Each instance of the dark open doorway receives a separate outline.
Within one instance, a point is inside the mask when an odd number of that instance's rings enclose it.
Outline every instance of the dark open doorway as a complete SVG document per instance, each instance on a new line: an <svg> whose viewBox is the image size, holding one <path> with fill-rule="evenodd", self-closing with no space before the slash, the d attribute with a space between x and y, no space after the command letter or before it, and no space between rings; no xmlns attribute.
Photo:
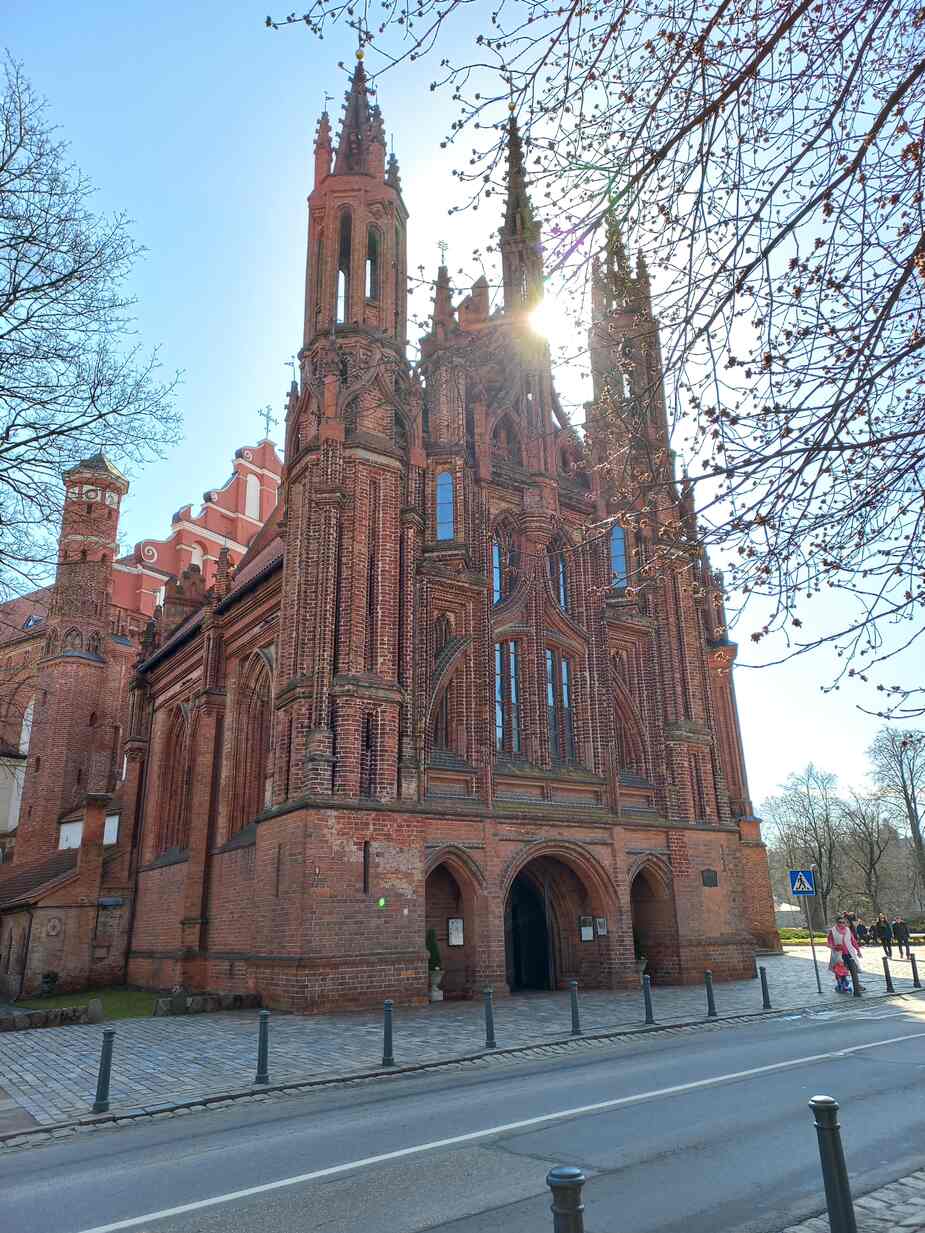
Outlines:
<svg viewBox="0 0 925 1233"><path fill-rule="evenodd" d="M505 926L506 953L508 982L512 990L523 989L536 989L547 990L553 988L553 979L547 911L543 893L530 878L521 873L514 880L507 900Z"/></svg>

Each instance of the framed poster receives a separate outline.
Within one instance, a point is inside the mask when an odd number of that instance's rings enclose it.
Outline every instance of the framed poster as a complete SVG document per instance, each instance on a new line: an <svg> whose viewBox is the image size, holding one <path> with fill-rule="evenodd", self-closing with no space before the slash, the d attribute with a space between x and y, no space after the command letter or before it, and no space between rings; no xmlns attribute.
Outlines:
<svg viewBox="0 0 925 1233"><path fill-rule="evenodd" d="M593 918L589 916L581 916L579 920L580 938L581 942L589 942L594 940L594 929Z"/></svg>
<svg viewBox="0 0 925 1233"><path fill-rule="evenodd" d="M464 922L463 918L448 918L448 946L464 946Z"/></svg>
<svg viewBox="0 0 925 1233"><path fill-rule="evenodd" d="M606 917L595 918L595 926L597 937L606 937L608 934L608 925Z"/></svg>

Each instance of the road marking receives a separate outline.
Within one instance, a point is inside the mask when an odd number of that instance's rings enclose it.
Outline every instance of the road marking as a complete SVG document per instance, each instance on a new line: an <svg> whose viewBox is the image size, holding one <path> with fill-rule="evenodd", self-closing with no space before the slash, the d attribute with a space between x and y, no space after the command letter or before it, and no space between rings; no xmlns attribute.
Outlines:
<svg viewBox="0 0 925 1233"><path fill-rule="evenodd" d="M80 1231L83 1233L117 1233L149 1223L278 1190L423 1153L472 1142L553 1122L627 1106L725 1083L794 1068L810 1063L843 1058L857 1052L924 1037L925 1031L789 1060L608 1100L520 1120L384 1153L153 1212Z"/></svg>

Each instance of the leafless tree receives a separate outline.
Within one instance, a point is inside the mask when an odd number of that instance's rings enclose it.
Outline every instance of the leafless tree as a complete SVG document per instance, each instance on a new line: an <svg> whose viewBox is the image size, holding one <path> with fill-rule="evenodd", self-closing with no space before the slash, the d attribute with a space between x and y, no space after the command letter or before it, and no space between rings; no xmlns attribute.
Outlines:
<svg viewBox="0 0 925 1233"><path fill-rule="evenodd" d="M62 498L62 471L102 449L120 466L142 463L176 437L179 421L172 402L173 381L159 381L156 353L145 354L132 336L131 301L125 285L139 251L123 216L105 217L92 211L92 186L67 160L67 150L50 126L43 101L36 96L18 64L6 60L0 98L0 601L47 578L52 561Z"/></svg>
<svg viewBox="0 0 925 1233"><path fill-rule="evenodd" d="M889 808L891 818L898 829L909 834L920 887L925 885L925 834L923 830L923 796L925 792L925 731L902 730L886 726L881 728L867 753L872 762L873 776Z"/></svg>
<svg viewBox="0 0 925 1233"><path fill-rule="evenodd" d="M770 843L786 852L792 868L814 866L816 873L816 892L824 919L828 920L829 906L838 878L844 843L844 823L839 801L836 795L836 777L809 764L804 771L789 777L778 795L765 802L762 812L771 832Z"/></svg>
<svg viewBox="0 0 925 1233"><path fill-rule="evenodd" d="M691 474L703 538L718 550L735 594L758 605L757 642L776 634L784 657L834 643L840 660L835 679L859 674L881 692L880 711L921 714L922 682L889 675L890 661L923 632L925 420L919 353L923 345L925 94L925 12L916 0L747 0L591 2L408 0L313 0L306 11L266 21L272 27L304 25L320 36L338 21L352 25L367 48L367 64L381 73L429 56L434 65L432 90L446 90L456 110L444 143L459 151L460 205L497 195L509 99L523 135L536 203L546 207L546 269L576 293L576 314L584 313L591 262L601 253L608 216L649 259L671 386L674 439L696 463ZM814 597L835 591L843 602L820 613ZM663 520L661 536L684 538L688 527Z"/></svg>
<svg viewBox="0 0 925 1233"><path fill-rule="evenodd" d="M860 890L867 902L867 908L876 912L882 910L881 889L885 860L889 852L896 847L897 833L886 815L884 801L879 794L863 795L855 792L840 803L844 833L844 855L846 866L856 874L860 881ZM859 905L853 895L847 906L856 910Z"/></svg>

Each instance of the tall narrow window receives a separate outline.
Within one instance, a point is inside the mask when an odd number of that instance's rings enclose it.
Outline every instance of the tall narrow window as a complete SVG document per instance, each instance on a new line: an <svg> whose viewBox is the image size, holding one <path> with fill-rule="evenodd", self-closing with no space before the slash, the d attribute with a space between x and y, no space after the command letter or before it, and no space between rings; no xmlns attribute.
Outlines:
<svg viewBox="0 0 925 1233"><path fill-rule="evenodd" d="M452 749L451 732L451 699L452 684L449 684L443 691L437 703L434 725L434 748L444 750Z"/></svg>
<svg viewBox="0 0 925 1233"><path fill-rule="evenodd" d="M319 234L317 241L316 252L316 263L314 275L315 294L314 305L314 313L316 321L320 313L323 300L323 237Z"/></svg>
<svg viewBox="0 0 925 1233"><path fill-rule="evenodd" d="M379 483L371 481L369 487L369 516L367 570L367 608L365 665L367 670L375 672L378 668L378 629L379 599L379 575L377 554L379 535L379 514L380 506Z"/></svg>
<svg viewBox="0 0 925 1233"><path fill-rule="evenodd" d="M564 547L560 542L550 546L547 555L548 570L553 592L560 606L565 611L569 611L569 597L568 572Z"/></svg>
<svg viewBox="0 0 925 1233"><path fill-rule="evenodd" d="M495 713L496 747L499 752L519 755L522 751L522 724L519 649L517 641L511 640L497 643L495 649Z"/></svg>
<svg viewBox="0 0 925 1233"><path fill-rule="evenodd" d="M352 217L346 209L341 215L339 235L337 282L336 323L342 324L347 322L350 310L350 277L352 234Z"/></svg>
<svg viewBox="0 0 925 1233"><path fill-rule="evenodd" d="M574 762L576 758L573 716L573 673L571 661L553 649L546 649L546 693L548 734L550 755L554 762Z"/></svg>
<svg viewBox="0 0 925 1233"><path fill-rule="evenodd" d="M453 476L450 472L445 471L438 474L436 482L436 496L437 540L452 540L455 536L455 520Z"/></svg>
<svg viewBox="0 0 925 1233"><path fill-rule="evenodd" d="M365 295L368 300L378 301L380 297L380 241L378 229L369 226L367 240L367 250L365 274Z"/></svg>
<svg viewBox="0 0 925 1233"><path fill-rule="evenodd" d="M272 678L266 658L255 653L242 669L239 681L235 725L236 736L234 754L234 806L230 829L233 834L245 827L269 804L272 796L273 762L272 755Z"/></svg>
<svg viewBox="0 0 925 1233"><path fill-rule="evenodd" d="M370 892L370 841L367 840L363 842L362 854L363 884L363 894L367 896Z"/></svg>
<svg viewBox="0 0 925 1233"><path fill-rule="evenodd" d="M501 603L511 595L516 585L518 559L516 546L510 532L506 530L498 530L494 536L492 542L492 568L493 602L496 605Z"/></svg>
<svg viewBox="0 0 925 1233"><path fill-rule="evenodd" d="M396 227L395 231L394 268L394 332L397 338L401 333L401 307L406 289L402 284L402 234L400 228Z"/></svg>
<svg viewBox="0 0 925 1233"><path fill-rule="evenodd" d="M626 543L624 529L615 523L610 532L610 556L611 584L615 587L625 587L627 579L626 556Z"/></svg>

